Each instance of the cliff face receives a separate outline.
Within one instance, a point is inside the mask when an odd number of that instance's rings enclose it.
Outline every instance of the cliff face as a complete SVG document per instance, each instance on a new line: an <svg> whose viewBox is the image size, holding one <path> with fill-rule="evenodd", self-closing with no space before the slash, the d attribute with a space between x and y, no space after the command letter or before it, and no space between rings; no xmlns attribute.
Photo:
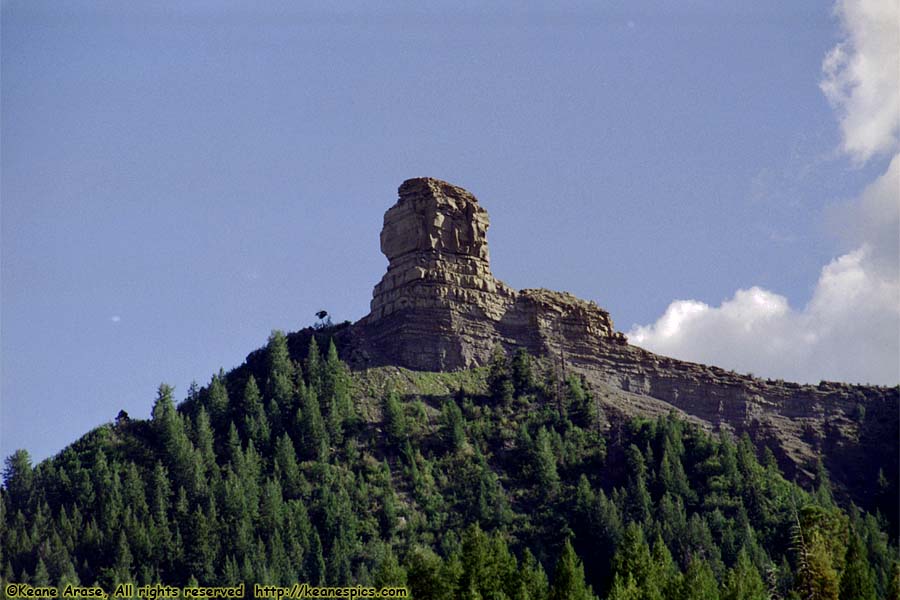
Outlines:
<svg viewBox="0 0 900 600"><path fill-rule="evenodd" d="M456 370L485 364L496 344L512 347L524 346L536 354L564 351L587 351L598 336L624 342L624 336L615 332L609 315L595 304L578 299L571 295L543 290L516 291L494 277L491 271L486 235L490 219L474 196L463 189L435 179L425 178L405 181L399 190L400 200L385 213L380 247L389 261L387 272L375 288L370 313L356 326L365 336L365 355L375 363L396 364L419 370Z"/></svg>
<svg viewBox="0 0 900 600"><path fill-rule="evenodd" d="M346 357L357 367L392 365L427 371L459 370L487 363L496 344L510 351L522 347L588 379L598 391L599 399L609 414L653 416L675 411L710 428L751 434L759 445L771 448L787 471L805 479L812 476L817 458L822 458L836 480L848 489L869 491L882 468L895 478L898 467L898 389L829 383L813 386L763 380L713 367L666 358L628 344L625 336L615 330L609 314L594 303L563 293L539 289L514 290L495 278L491 272L487 240L488 214L471 193L440 180L424 178L404 181L398 201L385 215L380 247L389 260L387 271L374 291L370 314L342 334ZM865 458L876 451L888 458L874 462Z"/></svg>

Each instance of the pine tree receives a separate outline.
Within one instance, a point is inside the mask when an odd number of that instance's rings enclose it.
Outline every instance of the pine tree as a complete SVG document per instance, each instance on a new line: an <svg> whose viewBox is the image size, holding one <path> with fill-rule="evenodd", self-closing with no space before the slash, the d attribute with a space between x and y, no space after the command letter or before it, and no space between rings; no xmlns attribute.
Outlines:
<svg viewBox="0 0 900 600"><path fill-rule="evenodd" d="M632 520L643 523L650 518L652 502L647 486L647 468L644 456L634 444L630 444L626 452L626 457L629 469L628 488L629 497L628 510L628 515Z"/></svg>
<svg viewBox="0 0 900 600"><path fill-rule="evenodd" d="M457 592L461 571L449 566L453 564L457 566L458 562L449 560L445 563L430 547L416 546L409 553L407 557L407 576L409 588L413 598L424 600L455 600L460 596Z"/></svg>
<svg viewBox="0 0 900 600"><path fill-rule="evenodd" d="M268 413L270 424L278 425L277 430L281 430L281 424L293 416L295 410L294 401L294 389L295 369L289 353L287 339L284 333L278 330L273 330L268 341L266 351L267 364L266 393L271 405Z"/></svg>
<svg viewBox="0 0 900 600"><path fill-rule="evenodd" d="M404 410L404 408L396 391L390 391L386 396L383 403L383 416L385 431L388 441L396 448L400 448L406 442L409 432L409 427Z"/></svg>
<svg viewBox="0 0 900 600"><path fill-rule="evenodd" d="M590 586L585 583L583 564L575 553L570 541L567 539L564 545L562 553L557 561L549 594L549 600L596 600Z"/></svg>
<svg viewBox="0 0 900 600"><path fill-rule="evenodd" d="M207 400L210 418L212 425L217 429L221 429L226 425L229 408L229 401L227 389L225 385L225 373L221 368L219 373L213 376L209 386Z"/></svg>
<svg viewBox="0 0 900 600"><path fill-rule="evenodd" d="M720 596L719 593L719 587L714 574L708 563L701 558L695 558L690 563L685 573L681 586L681 590L677 597L681 600L718 600Z"/></svg>
<svg viewBox="0 0 900 600"><path fill-rule="evenodd" d="M539 430L534 440L533 459L532 458L534 471L539 488L546 496L551 497L558 491L560 481L557 469L557 460L552 448L550 439L550 435L546 428L542 426Z"/></svg>
<svg viewBox="0 0 900 600"><path fill-rule="evenodd" d="M646 596L639 587L633 575L629 574L623 577L620 574L616 574L607 600L644 600Z"/></svg>
<svg viewBox="0 0 900 600"><path fill-rule="evenodd" d="M9 512L13 513L17 510L26 510L32 491L34 476L29 453L23 449L19 449L6 459L3 474L3 479L10 503Z"/></svg>
<svg viewBox="0 0 900 600"><path fill-rule="evenodd" d="M571 374L566 380L566 393L567 397L568 413L573 422L584 428L593 428L597 424L598 418L597 409L593 398L585 390L581 378Z"/></svg>
<svg viewBox="0 0 900 600"><path fill-rule="evenodd" d="M175 409L172 397L173 388L166 384L161 384L158 389L157 397L152 412L152 426L157 435L166 457L166 462L176 486L183 486L195 494L198 483L202 480L198 476L198 466L195 460L195 449L188 436L185 425L185 419ZM100 489L104 489L106 484L101 484Z"/></svg>
<svg viewBox="0 0 900 600"><path fill-rule="evenodd" d="M214 434L211 427L210 419L205 409L201 407L195 419L195 431L194 440L202 470L203 475L208 478L213 478L217 473L217 469L216 458L214 448Z"/></svg>
<svg viewBox="0 0 900 600"><path fill-rule="evenodd" d="M662 598L661 586L664 582L657 580L658 569L654 562L649 546L645 540L642 527L637 522L630 522L626 528L621 543L616 552L613 561L614 573L624 593L628 590L628 583L629 577L633 579L638 589L645 595L641 597L650 600L657 600Z"/></svg>
<svg viewBox="0 0 900 600"><path fill-rule="evenodd" d="M521 563L519 574L519 584L516 596L524 600L545 600L549 592L549 584L547 576L542 566L530 551L526 547Z"/></svg>
<svg viewBox="0 0 900 600"><path fill-rule="evenodd" d="M339 359L336 346L333 340L330 340L323 369L323 383L326 395L330 400L328 404L334 408L333 414L329 415L334 424L333 428L338 431L345 421L355 417L353 404L350 392L350 377L347 369L343 362Z"/></svg>
<svg viewBox="0 0 900 600"><path fill-rule="evenodd" d="M318 460L323 460L327 454L329 443L327 433L317 397L312 388L308 388L301 399L301 405L297 412L295 419L301 453L305 459Z"/></svg>
<svg viewBox="0 0 900 600"><path fill-rule="evenodd" d="M269 441L270 431L269 422L263 407L261 394L255 379L252 374L248 379L244 391L242 405L244 428L245 433L249 439L254 441L258 447L265 448Z"/></svg>
<svg viewBox="0 0 900 600"><path fill-rule="evenodd" d="M133 557L131 551L127 538L123 530L119 532L115 561L113 569L113 583L115 584L132 582Z"/></svg>
<svg viewBox="0 0 900 600"><path fill-rule="evenodd" d="M277 440L274 459L274 469L275 475L280 481L284 482L284 490L287 498L299 498L302 492L299 467L296 458L296 452L293 444L286 432Z"/></svg>
<svg viewBox="0 0 900 600"><path fill-rule="evenodd" d="M325 561L323 555L321 539L317 530L313 527L311 530L309 544L310 549L307 558L307 563L305 567L305 571L306 579L313 585L320 586L325 584L326 578L326 570Z"/></svg>
<svg viewBox="0 0 900 600"><path fill-rule="evenodd" d="M163 383L158 387L157 396L152 409L152 418L154 426L162 436L164 429L169 421L175 413L175 409L172 397L173 393L173 388L167 384Z"/></svg>
<svg viewBox="0 0 900 600"><path fill-rule="evenodd" d="M457 403L452 399L447 399L442 406L441 419L442 437L449 448L453 451L458 451L464 447L466 443L465 420Z"/></svg>
<svg viewBox="0 0 900 600"><path fill-rule="evenodd" d="M134 462L129 462L125 470L125 477L122 488L123 498L124 504L132 509L133 513L139 518L142 519L148 515L149 509L145 487L137 466Z"/></svg>
<svg viewBox="0 0 900 600"><path fill-rule="evenodd" d="M726 579L722 596L723 600L768 600L769 592L758 570L751 561L746 550L742 549L739 553L735 566L729 571Z"/></svg>
<svg viewBox="0 0 900 600"><path fill-rule="evenodd" d="M460 589L462 598L500 598L507 597L514 591L517 568L516 562L509 552L504 540L499 537L490 538L477 524L473 524L463 532L461 559L462 572L460 580Z"/></svg>
<svg viewBox="0 0 900 600"><path fill-rule="evenodd" d="M866 547L859 535L854 528L851 532L848 542L845 567L841 577L840 586L840 600L876 600L876 594L874 574L868 560Z"/></svg>
<svg viewBox="0 0 900 600"><path fill-rule="evenodd" d="M488 384L491 398L495 401L507 407L512 401L515 393L515 389L510 375L510 371L506 355L502 347L498 345L494 349L490 361L488 379Z"/></svg>
<svg viewBox="0 0 900 600"><path fill-rule="evenodd" d="M307 385L315 394L317 398L322 398L324 393L323 385L322 360L319 348L315 336L311 336L307 352L305 371L307 378Z"/></svg>
<svg viewBox="0 0 900 600"><path fill-rule="evenodd" d="M511 378L516 396L520 396L530 393L535 387L531 356L524 348L518 348L514 354L511 366Z"/></svg>
<svg viewBox="0 0 900 600"><path fill-rule="evenodd" d="M795 580L796 590L805 600L839 600L839 570L835 564L836 546L842 543L839 539L828 539L827 535L833 535L836 528L833 512L811 505L804 508L800 515L796 517L792 541L797 560L797 571ZM845 550L841 557L845 556Z"/></svg>
<svg viewBox="0 0 900 600"><path fill-rule="evenodd" d="M384 460L382 469L383 475L383 480L381 498L380 526L383 537L388 540L392 538L396 530L398 523L398 501L393 487L391 471L388 462Z"/></svg>
<svg viewBox="0 0 900 600"><path fill-rule="evenodd" d="M45 587L50 585L50 577L45 564L42 558L39 558L36 566L35 573L31 581L32 585L39 587Z"/></svg>
<svg viewBox="0 0 900 600"><path fill-rule="evenodd" d="M887 600L900 600L900 562L896 562L891 566L890 576L887 594Z"/></svg>
<svg viewBox="0 0 900 600"><path fill-rule="evenodd" d="M373 584L376 588L395 587L406 587L407 583L407 574L406 569L402 567L394 554L388 546L378 563L377 567L373 574Z"/></svg>
<svg viewBox="0 0 900 600"><path fill-rule="evenodd" d="M682 582L682 576L674 562L671 553L659 534L657 532L651 551L651 557L653 561L653 574L652 579L663 598L672 598L676 597L680 590Z"/></svg>

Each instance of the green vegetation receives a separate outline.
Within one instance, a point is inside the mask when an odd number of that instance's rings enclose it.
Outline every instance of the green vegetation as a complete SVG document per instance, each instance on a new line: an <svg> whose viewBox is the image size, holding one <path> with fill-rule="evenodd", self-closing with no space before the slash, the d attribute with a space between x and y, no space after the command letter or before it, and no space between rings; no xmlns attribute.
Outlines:
<svg viewBox="0 0 900 600"><path fill-rule="evenodd" d="M712 435L673 417L610 424L583 381L573 376L561 382L523 352L509 358L498 350L487 368L459 374L416 373L390 368L351 375L322 329L300 353L281 332L273 332L266 349L229 374L220 372L176 409L170 386L160 385L150 421L119 419L90 433L52 459L33 467L25 450L7 458L0 504L0 568L4 580L38 584L97 583L109 589L117 582L223 585L243 583L408 586L415 599L681 599L760 600L774 598L863 600L898 597L897 551L879 517L836 503L824 468L814 490L805 490L782 476L770 452L762 457L749 438Z"/></svg>

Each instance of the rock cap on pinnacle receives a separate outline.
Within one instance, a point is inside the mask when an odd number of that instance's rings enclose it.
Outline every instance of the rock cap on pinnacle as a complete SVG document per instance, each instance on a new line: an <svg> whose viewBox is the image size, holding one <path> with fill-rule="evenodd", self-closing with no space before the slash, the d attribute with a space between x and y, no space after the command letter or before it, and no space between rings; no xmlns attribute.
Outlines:
<svg viewBox="0 0 900 600"><path fill-rule="evenodd" d="M406 180L399 188L399 201L385 213L384 224L381 234L381 249L390 262L413 252L435 252L468 256L488 263L489 257L486 234L489 223L487 211L479 205L474 195L462 188L435 178L424 177Z"/></svg>

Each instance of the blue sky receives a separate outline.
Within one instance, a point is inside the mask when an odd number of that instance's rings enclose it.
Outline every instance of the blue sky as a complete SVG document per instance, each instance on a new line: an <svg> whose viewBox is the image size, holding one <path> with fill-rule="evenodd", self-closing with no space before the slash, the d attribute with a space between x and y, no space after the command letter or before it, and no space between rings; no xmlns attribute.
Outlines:
<svg viewBox="0 0 900 600"><path fill-rule="evenodd" d="M890 62L894 28L869 34L883 18L854 0L840 2L534 3L525 8L499 4L397 2L371 8L362 3L226 2L3 2L2 6L2 258L2 384L0 388L0 455L23 446L40 460L122 410L146 418L159 382L172 383L181 397L192 379L204 385L215 370L236 366L275 329L296 330L312 323L322 307L340 321L365 315L372 289L387 265L377 246L381 220L404 178L427 175L445 179L473 191L492 216L489 236L494 274L514 287L545 287L573 292L609 309L618 327L650 349L759 374L805 380L897 381L895 241L897 110L889 97L897 84L853 67L859 56ZM845 322L872 299L862 328Z"/></svg>

